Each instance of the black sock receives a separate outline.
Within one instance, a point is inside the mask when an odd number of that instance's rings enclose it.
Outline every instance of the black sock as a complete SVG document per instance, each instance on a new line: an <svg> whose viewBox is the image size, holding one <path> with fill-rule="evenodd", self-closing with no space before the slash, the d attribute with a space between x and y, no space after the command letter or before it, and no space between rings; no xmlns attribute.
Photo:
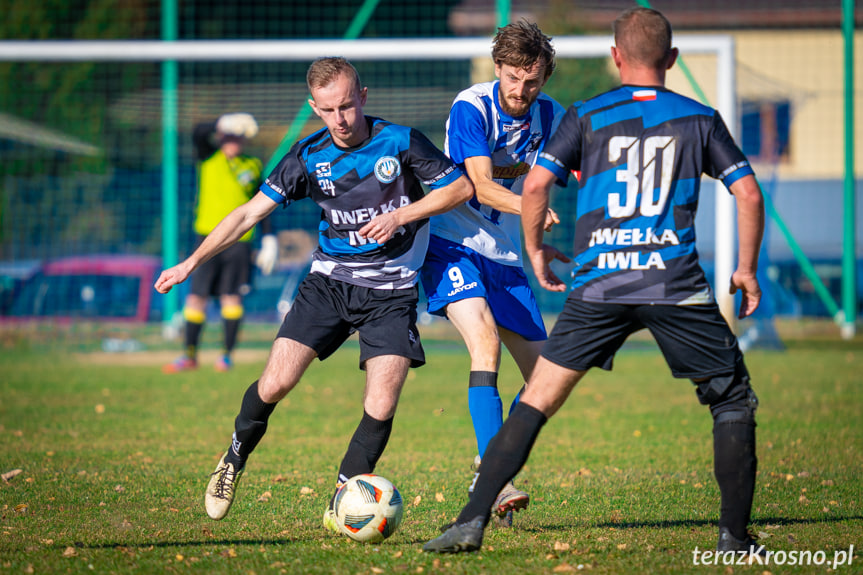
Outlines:
<svg viewBox="0 0 863 575"><path fill-rule="evenodd" d="M362 419L353 436L339 468L339 482L344 482L356 475L368 473L372 473L388 442L393 424L393 418L383 421L374 418L364 412Z"/></svg>
<svg viewBox="0 0 863 575"><path fill-rule="evenodd" d="M482 461L473 494L468 503L462 510L457 519L457 523L466 523L481 515L487 524L490 517L491 508L502 487L517 474L526 462L536 438L547 419L542 412L520 401L515 407L501 429L490 442Z"/></svg>
<svg viewBox="0 0 863 575"><path fill-rule="evenodd" d="M197 359L197 353L202 331L204 327L204 323L197 323L187 320L185 324L184 342L185 346L185 353L188 358L193 359Z"/></svg>
<svg viewBox="0 0 863 575"><path fill-rule="evenodd" d="M243 467L247 458L255 448L266 432L269 417L275 408L276 403L265 403L260 397L258 391L258 381L255 381L246 391L243 398L240 411L235 420L235 429L231 446L225 459L238 469Z"/></svg>
<svg viewBox="0 0 863 575"><path fill-rule="evenodd" d="M241 321L240 319L223 319L224 329L224 349L226 354L230 354L235 347L238 340L238 337Z"/></svg>
<svg viewBox="0 0 863 575"><path fill-rule="evenodd" d="M719 526L727 528L736 539L746 539L751 514L757 468L757 459L755 449L755 426L753 422L730 421L724 422L720 420L714 424L714 471L721 494L721 509Z"/></svg>

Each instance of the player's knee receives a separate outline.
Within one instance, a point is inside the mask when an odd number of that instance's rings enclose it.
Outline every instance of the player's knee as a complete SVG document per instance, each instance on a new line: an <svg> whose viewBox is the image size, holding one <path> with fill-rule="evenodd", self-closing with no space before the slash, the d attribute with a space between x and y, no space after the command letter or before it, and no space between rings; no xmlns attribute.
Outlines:
<svg viewBox="0 0 863 575"><path fill-rule="evenodd" d="M755 425L755 415L758 405L758 399L754 391L751 387L749 373L742 361L739 361L732 373L724 374L708 378L702 381L694 381L696 388L696 393L701 403L709 407L715 423L743 423Z"/></svg>
<svg viewBox="0 0 863 575"><path fill-rule="evenodd" d="M231 304L233 305L223 305L221 308L221 314L224 319L229 320L238 320L242 318L244 314L244 309L242 305Z"/></svg>
<svg viewBox="0 0 863 575"><path fill-rule="evenodd" d="M186 306L183 310L183 315L185 320L190 323L199 324L203 324L206 319L206 315L205 311L190 306Z"/></svg>

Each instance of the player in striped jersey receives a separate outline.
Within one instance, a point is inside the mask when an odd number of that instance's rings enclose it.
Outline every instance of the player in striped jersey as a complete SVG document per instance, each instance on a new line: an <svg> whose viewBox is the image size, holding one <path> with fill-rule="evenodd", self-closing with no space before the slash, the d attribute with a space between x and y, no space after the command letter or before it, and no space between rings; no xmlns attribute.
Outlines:
<svg viewBox="0 0 863 575"><path fill-rule="evenodd" d="M372 472L389 439L398 400L408 369L424 364L424 355L416 326L417 278L428 244L428 218L468 200L474 189L458 167L419 132L362 114L367 94L354 67L344 58L320 58L310 66L307 76L312 108L327 127L296 143L264 182L256 196L227 216L187 260L163 272L155 286L162 293L186 279L193 269L235 241L276 208L309 197L322 208L318 244L310 272L301 284L295 302L281 325L262 376L246 390L235 425L232 443L213 473L206 492L205 505L209 517L219 520L229 512L245 462L265 433L269 417L279 401L292 390L315 357L322 360L332 354L355 331L359 332L361 369L367 371L363 415L339 468L338 483L355 475ZM324 526L336 529L330 506L324 514ZM422 184L432 189L425 195Z"/></svg>
<svg viewBox="0 0 863 575"><path fill-rule="evenodd" d="M580 169L575 246L577 263L572 290L535 367L522 398L488 448L473 497L447 532L424 546L428 551L457 552L479 549L496 492L522 467L543 424L559 409L582 376L593 366L610 370L615 353L631 333L646 328L652 332L674 376L692 380L699 401L709 407L713 418L714 468L721 495L718 551L761 552L748 532L756 476L755 417L757 402L737 340L718 308L698 262L694 226L701 174L720 179L736 198L738 222L738 266L730 281L730 292L742 291L741 318L756 310L761 294L755 273L764 224L763 196L750 166L716 111L665 89L665 72L674 64L678 51L671 46L671 26L662 14L649 8L628 9L615 22L613 55L623 86L570 108L525 183L522 215L526 252L543 287L562 292L566 287L550 270L540 248L550 185Z"/></svg>
<svg viewBox="0 0 863 575"><path fill-rule="evenodd" d="M555 68L554 51L549 38L534 24L522 21L499 28L493 42L492 56L498 81L479 83L459 93L452 106L447 125L445 152L467 172L476 189L475 196L468 202L431 220L431 241L422 274L430 314L445 315L459 331L472 358L468 383L468 406L472 418L478 451L473 465L477 469L489 441L502 426L502 401L497 389L502 340L527 382L547 334L543 321L522 264L520 219L522 184L535 159L566 110L541 90ZM502 525L510 525L513 511L527 507L530 495L508 482L493 505ZM545 219L548 227L560 220L550 208ZM548 256L568 261L560 252L548 246Z"/></svg>

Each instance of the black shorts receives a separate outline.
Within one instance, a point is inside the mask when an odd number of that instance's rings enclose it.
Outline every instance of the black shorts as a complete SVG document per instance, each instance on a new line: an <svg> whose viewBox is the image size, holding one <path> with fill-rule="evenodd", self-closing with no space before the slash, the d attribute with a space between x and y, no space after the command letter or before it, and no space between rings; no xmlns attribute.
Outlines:
<svg viewBox="0 0 863 575"><path fill-rule="evenodd" d="M614 356L629 335L645 327L651 332L659 346L674 377L696 379L731 373L742 357L737 340L715 303L702 305L625 305L588 303L574 298L570 295L542 351L542 356L554 363L570 369L585 371L593 366L611 371Z"/></svg>
<svg viewBox="0 0 863 575"><path fill-rule="evenodd" d="M297 296L277 335L300 342L315 350L320 360L325 359L337 350L355 331L359 331L360 353L360 368L364 370L366 359L382 355L393 355L410 358L412 367L419 367L425 363L425 357L416 325L418 294L417 288L391 290L366 288L335 280L317 273L309 273L300 285Z"/></svg>
<svg viewBox="0 0 863 575"><path fill-rule="evenodd" d="M245 295L249 290L249 285L252 247L250 242L237 242L198 267L192 275L190 293L205 298L226 295ZM197 243L198 247L205 237L199 236Z"/></svg>

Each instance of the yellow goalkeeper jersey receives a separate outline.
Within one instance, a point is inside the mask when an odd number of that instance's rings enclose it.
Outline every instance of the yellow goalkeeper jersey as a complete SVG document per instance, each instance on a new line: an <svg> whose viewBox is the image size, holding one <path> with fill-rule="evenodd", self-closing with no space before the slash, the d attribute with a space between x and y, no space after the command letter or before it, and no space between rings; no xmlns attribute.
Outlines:
<svg viewBox="0 0 863 575"><path fill-rule="evenodd" d="M208 235L224 217L234 209L248 201L256 192L260 184L262 169L262 161L253 157L242 155L229 159L221 150L217 150L214 154L201 163L199 173L199 188L194 229L197 234ZM252 241L254 229L244 235L239 241Z"/></svg>

